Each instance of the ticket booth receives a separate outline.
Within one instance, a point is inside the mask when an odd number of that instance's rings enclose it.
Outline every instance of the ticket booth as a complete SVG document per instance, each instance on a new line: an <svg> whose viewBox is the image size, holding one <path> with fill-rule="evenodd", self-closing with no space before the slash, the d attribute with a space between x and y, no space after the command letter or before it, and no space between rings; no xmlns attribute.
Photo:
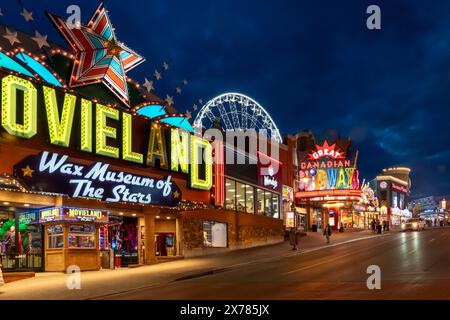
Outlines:
<svg viewBox="0 0 450 320"><path fill-rule="evenodd" d="M99 270L101 266L100 257L100 228L108 222L108 211L79 208L59 207L54 207L40 211L40 221L43 225L44 231L44 245L45 271L66 271L69 266L75 266L79 267L81 271L94 270Z"/></svg>

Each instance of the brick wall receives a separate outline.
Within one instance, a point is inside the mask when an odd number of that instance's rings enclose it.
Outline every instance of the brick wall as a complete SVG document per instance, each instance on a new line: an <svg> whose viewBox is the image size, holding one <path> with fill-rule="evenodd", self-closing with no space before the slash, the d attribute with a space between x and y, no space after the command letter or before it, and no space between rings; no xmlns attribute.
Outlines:
<svg viewBox="0 0 450 320"><path fill-rule="evenodd" d="M198 210L181 212L180 216L181 220L181 233L183 237L182 246L184 257L218 253L239 249L276 243L283 241L284 231L282 220L276 219L244 213L237 213L233 211L218 209L207 209L205 210ZM203 221L213 221L227 223L228 241L228 248L207 248L203 246Z"/></svg>

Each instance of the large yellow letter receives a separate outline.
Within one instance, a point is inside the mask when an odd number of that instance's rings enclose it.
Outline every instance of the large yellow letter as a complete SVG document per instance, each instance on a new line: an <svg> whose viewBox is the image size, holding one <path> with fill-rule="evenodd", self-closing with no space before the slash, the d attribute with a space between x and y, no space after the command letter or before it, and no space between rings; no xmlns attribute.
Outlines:
<svg viewBox="0 0 450 320"><path fill-rule="evenodd" d="M143 154L134 152L132 150L132 115L124 112L122 114L123 119L122 128L122 143L123 147L122 149L123 155L123 159L129 161L139 163L143 163Z"/></svg>
<svg viewBox="0 0 450 320"><path fill-rule="evenodd" d="M171 171L179 171L179 167L181 167L181 172L185 173L189 172L189 133L178 129L171 129ZM180 140L180 136L179 132L181 132L181 142Z"/></svg>
<svg viewBox="0 0 450 320"><path fill-rule="evenodd" d="M60 119L55 89L43 86L45 104L46 108L48 125L50 140L52 144L68 147L70 143L70 139L72 128L74 112L75 110L76 96L66 93L64 99L63 107Z"/></svg>
<svg viewBox="0 0 450 320"><path fill-rule="evenodd" d="M153 123L150 133L148 148L146 164L154 167L156 164L156 160L159 159L160 168L164 169L168 169L167 157L166 152L166 145L161 126Z"/></svg>
<svg viewBox="0 0 450 320"><path fill-rule="evenodd" d="M211 145L208 141L196 136L192 135L191 138L191 163L190 186L194 188L205 190L209 190L212 185L212 149ZM204 178L200 178L200 166L204 163L205 172L204 173ZM205 157L201 157L203 153Z"/></svg>
<svg viewBox="0 0 450 320"><path fill-rule="evenodd" d="M88 152L92 152L92 102L88 100L82 99L81 102L81 129L80 150Z"/></svg>
<svg viewBox="0 0 450 320"><path fill-rule="evenodd" d="M107 126L107 118L115 120L119 120L119 110L108 107L101 104L97 104L96 107L96 153L99 154L115 158L119 158L119 149L115 147L109 146L107 144L107 137L112 139L116 139L117 133L116 129L112 127Z"/></svg>
<svg viewBox="0 0 450 320"><path fill-rule="evenodd" d="M9 134L19 137L26 138L32 138L37 132L37 91L30 81L11 75L10 75L2 79L2 125ZM17 123L16 115L17 103L17 90L23 91L23 124Z"/></svg>

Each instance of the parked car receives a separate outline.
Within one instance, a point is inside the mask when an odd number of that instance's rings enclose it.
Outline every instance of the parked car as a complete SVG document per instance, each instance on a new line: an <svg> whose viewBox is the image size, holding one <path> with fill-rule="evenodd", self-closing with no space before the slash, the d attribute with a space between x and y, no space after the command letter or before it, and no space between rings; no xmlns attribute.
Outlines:
<svg viewBox="0 0 450 320"><path fill-rule="evenodd" d="M403 231L409 230L413 230L417 231L421 230L425 230L426 226L426 224L424 220L417 218L411 218L413 219L408 219L407 221L402 223L401 226Z"/></svg>

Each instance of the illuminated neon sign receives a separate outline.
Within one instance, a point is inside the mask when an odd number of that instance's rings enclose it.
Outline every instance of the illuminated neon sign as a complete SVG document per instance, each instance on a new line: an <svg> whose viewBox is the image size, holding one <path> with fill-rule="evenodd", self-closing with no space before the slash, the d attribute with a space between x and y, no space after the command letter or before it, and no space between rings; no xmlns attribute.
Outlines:
<svg viewBox="0 0 450 320"><path fill-rule="evenodd" d="M209 190L212 185L212 148L208 141L179 129L171 128L169 136L166 129L159 124L146 121L127 112L78 97L71 93L45 86L37 87L31 81L12 75L6 75L1 81L1 126L8 134L25 139L31 139L37 136L55 146L70 148L75 148L81 151L135 163L145 166L151 166L188 174L191 188ZM139 134L133 134L133 126L140 121ZM47 129L42 132L38 132L41 128L37 121L43 122ZM169 148L166 148L166 140L168 136L170 141ZM23 115L23 119L18 119L17 114ZM73 139L74 134L78 134L78 139ZM144 141L145 137L149 137L148 141ZM42 100L44 105L38 105ZM145 127L141 124L145 121ZM200 155L204 156L199 160Z"/></svg>
<svg viewBox="0 0 450 320"><path fill-rule="evenodd" d="M327 190L338 189L360 189L359 176L359 172L356 167L356 163L352 164L351 160L346 158L346 154L337 147L335 143L331 145L325 140L322 146L316 145L314 150L309 153L305 161L300 163L300 170L298 176L298 186L301 191Z"/></svg>
<svg viewBox="0 0 450 320"><path fill-rule="evenodd" d="M318 145L315 146L316 150L311 152L308 159L313 161L322 159L323 158L330 158L335 160L338 159L345 159L345 153L340 150L336 148L336 144L334 144L330 146L326 140L325 140L323 145L322 146Z"/></svg>
<svg viewBox="0 0 450 320"><path fill-rule="evenodd" d="M39 213L39 220L41 223L57 221L87 222L108 223L108 218L109 212L105 210L86 209L82 208L56 207L42 210Z"/></svg>
<svg viewBox="0 0 450 320"><path fill-rule="evenodd" d="M109 164L98 162L88 165L70 161L68 156L45 151L37 156L30 156L14 166L15 174L29 190L66 195L77 198L78 197L89 198L114 203L119 202L139 204L151 204L163 206L175 206L181 201L181 191L173 181L171 175L161 178L156 178L128 173L111 169ZM57 212L47 212L48 217L57 217Z"/></svg>

